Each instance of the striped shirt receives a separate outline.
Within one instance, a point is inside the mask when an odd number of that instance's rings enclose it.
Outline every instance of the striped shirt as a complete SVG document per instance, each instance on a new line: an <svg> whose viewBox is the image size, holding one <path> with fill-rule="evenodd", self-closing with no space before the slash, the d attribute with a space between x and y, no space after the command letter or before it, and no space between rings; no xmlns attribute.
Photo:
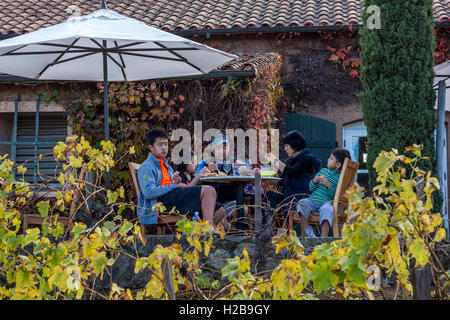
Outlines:
<svg viewBox="0 0 450 320"><path fill-rule="evenodd" d="M310 199L318 206L326 202L334 199L335 194L340 175L341 170L337 170L324 168L318 172L316 176L325 176L332 186L329 189L324 185L320 183L315 183L311 179L309 186L311 193Z"/></svg>

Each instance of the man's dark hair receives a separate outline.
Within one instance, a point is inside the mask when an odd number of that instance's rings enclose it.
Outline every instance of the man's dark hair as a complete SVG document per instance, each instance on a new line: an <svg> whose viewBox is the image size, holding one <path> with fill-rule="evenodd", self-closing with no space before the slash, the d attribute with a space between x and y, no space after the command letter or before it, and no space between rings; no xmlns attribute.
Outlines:
<svg viewBox="0 0 450 320"><path fill-rule="evenodd" d="M283 139L283 143L289 145L292 149L296 151L299 151L303 150L306 146L306 141L304 137L299 131L295 130L288 132Z"/></svg>
<svg viewBox="0 0 450 320"><path fill-rule="evenodd" d="M351 159L350 153L348 150L344 149L336 148L338 149L333 150L332 154L336 159L337 161L343 165L345 160L345 158L347 158Z"/></svg>
<svg viewBox="0 0 450 320"><path fill-rule="evenodd" d="M168 139L168 136L166 132L160 129L152 129L147 136L147 140L149 145L153 145L155 143L156 139L161 138Z"/></svg>

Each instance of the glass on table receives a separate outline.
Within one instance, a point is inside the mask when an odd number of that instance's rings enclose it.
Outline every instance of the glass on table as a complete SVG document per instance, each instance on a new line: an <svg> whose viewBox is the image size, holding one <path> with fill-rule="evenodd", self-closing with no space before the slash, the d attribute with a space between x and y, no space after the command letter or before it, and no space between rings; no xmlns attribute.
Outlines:
<svg viewBox="0 0 450 320"><path fill-rule="evenodd" d="M232 164L228 162L226 162L223 164L223 168L225 172L226 173L228 174L226 175L230 175L232 172Z"/></svg>

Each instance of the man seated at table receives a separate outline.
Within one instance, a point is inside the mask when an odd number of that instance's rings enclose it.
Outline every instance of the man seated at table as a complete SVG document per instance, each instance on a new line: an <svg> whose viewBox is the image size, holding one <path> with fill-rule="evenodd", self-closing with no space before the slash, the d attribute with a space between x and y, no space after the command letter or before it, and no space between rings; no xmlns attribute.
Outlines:
<svg viewBox="0 0 450 320"><path fill-rule="evenodd" d="M211 144L211 151L212 157L203 159L198 165L194 175L197 175L203 168L207 167L210 172L219 172L219 171L228 173L227 170L231 170L231 168L224 168L224 162L226 162L228 155L230 151L228 147L228 142L227 137L223 136L213 140ZM224 203L228 201L232 201L236 200L236 186L231 183L216 183L212 184L216 189L218 196L217 200L221 203ZM221 148L222 150L222 159L217 159Z"/></svg>
<svg viewBox="0 0 450 320"><path fill-rule="evenodd" d="M205 168L209 168L209 172L224 172L228 174L232 169L232 165L238 162L234 157L232 162L228 164L228 169L225 165L227 162L229 154L231 151L229 147L229 143L225 135L218 138L213 138L210 146L212 157L203 159L198 165L194 175L196 175ZM227 213L227 217L231 218L231 214L236 210L237 201L237 191L238 187L236 183L209 182L206 184L213 186L217 192L217 200L224 205ZM244 205L244 215L248 217L248 207ZM221 160L219 156L221 151Z"/></svg>
<svg viewBox="0 0 450 320"><path fill-rule="evenodd" d="M167 161L166 157L168 153L168 136L163 130L155 129L148 134L148 140L150 152L147 158L142 164L138 170L137 174L140 191L137 212L140 223L147 224L157 224L157 216L152 210L152 206L161 201L169 212L174 206L181 214L199 212L202 219L209 221L212 227L221 223L227 232L229 229L229 223L224 219L225 215L225 210L221 203L217 202L217 194L214 188L210 186L191 186L181 183L181 177L177 175Z"/></svg>

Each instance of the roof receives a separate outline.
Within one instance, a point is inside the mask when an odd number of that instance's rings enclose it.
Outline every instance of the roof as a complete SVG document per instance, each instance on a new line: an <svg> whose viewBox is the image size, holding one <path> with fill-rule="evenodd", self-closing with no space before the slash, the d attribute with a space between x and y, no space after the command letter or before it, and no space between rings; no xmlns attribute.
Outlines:
<svg viewBox="0 0 450 320"><path fill-rule="evenodd" d="M234 29L321 26L343 26L351 24L362 24L360 12L363 6L363 0L213 0L108 0L107 4L108 8L124 15L140 20L149 25L165 30L174 31L212 29ZM72 15L77 14L85 15L100 8L100 0L1 0L0 5L0 34L18 34L29 32L65 21ZM433 0L433 8L436 21L450 17L450 4L448 0Z"/></svg>

